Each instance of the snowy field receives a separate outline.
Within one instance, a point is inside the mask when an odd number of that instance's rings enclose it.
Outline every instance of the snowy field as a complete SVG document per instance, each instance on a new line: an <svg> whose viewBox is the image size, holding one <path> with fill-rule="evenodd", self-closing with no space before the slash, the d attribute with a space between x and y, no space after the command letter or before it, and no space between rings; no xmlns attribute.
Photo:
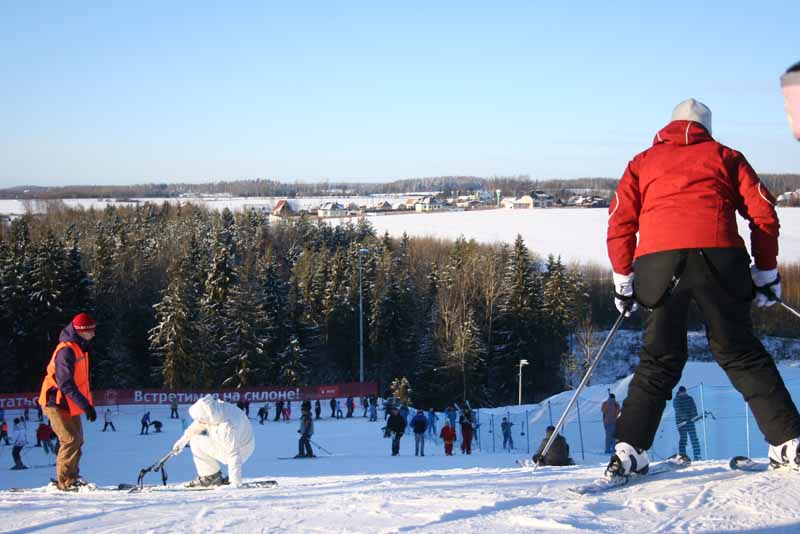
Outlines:
<svg viewBox="0 0 800 534"><path fill-rule="evenodd" d="M368 217L378 234L388 233L399 238L404 232L411 236L455 239L461 236L484 243L504 242L512 244L518 233L522 236L530 250L545 258L549 254L560 255L565 262L594 263L603 266L609 265L605 242L607 219L607 209L564 208L558 209L507 210L501 209L439 213L412 213L377 215ZM781 225L779 262L800 262L800 208L778 208ZM206 205L210 208L240 210L247 204L256 205L266 204L273 206L280 199L269 198L178 199L146 199L151 202L192 202ZM68 199L64 202L70 206L102 209L111 201L94 199ZM25 213L25 207L22 202L14 200L0 200L0 213ZM407 197L355 197L339 201L372 204L387 199L391 202ZM291 201L306 209L325 200L321 198L305 198ZM749 230L746 221L739 219L740 232L749 248ZM331 219L335 224L355 220L355 218Z"/></svg>
<svg viewBox="0 0 800 534"><path fill-rule="evenodd" d="M210 532L367 533L416 532L635 533L744 533L775 534L800 532L800 472L745 473L728 471L725 460L700 461L685 470L598 496L576 496L568 488L600 478L607 459L602 452L602 430L598 424L584 426L584 440L594 449L583 460L575 454L576 443L570 438L577 465L568 467L520 468L513 462L523 454L492 453L477 451L471 456L444 457L440 444L428 443L425 458L413 457L413 438L403 437L400 457L389 457L389 441L381 437L382 420L373 424L362 418L331 420L329 410L323 410L324 420L317 422L314 440L333 453L311 460L279 460L296 452L297 421L255 424L257 450L244 467L245 478L275 478L280 486L272 489L218 489L194 493L181 490L131 494L108 491L74 494L39 491L20 493L4 491L13 487L42 487L54 472L40 448L25 449L24 461L33 467L25 471L2 471L0 478L0 531L7 533L93 532L112 533ZM139 469L157 460L181 433L180 421L169 419L167 407L151 407L153 418L165 422L164 433L139 436L139 420L143 407L122 407L115 420L118 432L101 433L102 423L86 423L82 476L102 486L135 481ZM728 383L716 365L692 362L686 367L684 383L691 389L701 382L717 387ZM171 482L182 482L195 476L189 450L166 464ZM781 367L796 399L800 398L800 368ZM585 398L597 403L606 397L606 385L596 385L588 389ZM766 447L757 432L754 436L754 456L766 457ZM624 398L628 379L607 386ZM11 466L9 447L1 447L0 465ZM159 474L150 474L145 482L159 483ZM508 407L512 411L542 409L531 407ZM551 400L562 402L569 392ZM728 398L721 402L742 403Z"/></svg>

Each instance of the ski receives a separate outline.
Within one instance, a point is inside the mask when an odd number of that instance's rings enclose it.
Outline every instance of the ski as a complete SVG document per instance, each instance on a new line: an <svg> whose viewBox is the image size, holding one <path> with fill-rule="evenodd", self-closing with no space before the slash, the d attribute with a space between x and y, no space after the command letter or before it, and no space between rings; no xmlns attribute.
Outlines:
<svg viewBox="0 0 800 534"><path fill-rule="evenodd" d="M126 484L122 483L115 488L107 488L112 491L128 491L129 493L152 492L165 492L186 491L190 492L197 491L209 491L214 490L228 486L228 483L222 485L208 486L187 487L182 484L156 485L147 485L141 488L134 484ZM254 481L243 482L237 489L248 489L269 488L276 487L279 483L275 480L252 480Z"/></svg>
<svg viewBox="0 0 800 534"><path fill-rule="evenodd" d="M648 481L654 477L680 470L690 466L690 462L682 460L676 458L672 458L650 465L647 473L642 475L634 474L628 477L621 477L615 480L599 479L591 483L571 488L569 491L582 495L591 495L598 494L633 485Z"/></svg>
<svg viewBox="0 0 800 534"><path fill-rule="evenodd" d="M299 460L305 460L316 459L319 457L315 455L310 457L305 456L299 457L300 456L286 457L277 457L277 459L282 460L288 460L292 459Z"/></svg>

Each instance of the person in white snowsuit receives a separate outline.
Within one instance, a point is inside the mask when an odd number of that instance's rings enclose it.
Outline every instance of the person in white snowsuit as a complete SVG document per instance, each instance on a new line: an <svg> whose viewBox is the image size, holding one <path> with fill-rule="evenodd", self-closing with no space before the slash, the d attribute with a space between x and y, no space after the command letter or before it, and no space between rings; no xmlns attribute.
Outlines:
<svg viewBox="0 0 800 534"><path fill-rule="evenodd" d="M21 457L21 451L27 444L27 438L25 430L26 428L22 420L15 418L12 438L13 442L12 455L14 461L14 465L11 469L17 470L18 469L28 469L23 463Z"/></svg>
<svg viewBox="0 0 800 534"><path fill-rule="evenodd" d="M238 487L242 482L242 466L255 450L255 440L251 424L244 412L233 405L214 398L210 395L206 395L193 404L188 411L194 422L184 431L182 437L173 445L173 451L178 455L189 443L198 475L197 479L187 484L189 486L207 486L220 485L225 483L221 473L220 462L228 465L228 478L231 486Z"/></svg>

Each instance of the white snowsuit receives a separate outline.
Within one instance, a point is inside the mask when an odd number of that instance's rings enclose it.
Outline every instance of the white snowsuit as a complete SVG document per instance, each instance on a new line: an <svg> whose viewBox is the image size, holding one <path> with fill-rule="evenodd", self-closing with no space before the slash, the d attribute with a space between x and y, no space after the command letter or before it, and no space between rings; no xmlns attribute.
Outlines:
<svg viewBox="0 0 800 534"><path fill-rule="evenodd" d="M189 443L191 448L195 465L199 476L208 476L220 471L220 462L227 464L229 481L232 486L242 485L242 465L254 452L255 440L250 421L242 410L233 405L206 395L191 406L188 411L194 421L185 431L182 437L175 443L173 450L179 452ZM200 434L204 429L208 435Z"/></svg>

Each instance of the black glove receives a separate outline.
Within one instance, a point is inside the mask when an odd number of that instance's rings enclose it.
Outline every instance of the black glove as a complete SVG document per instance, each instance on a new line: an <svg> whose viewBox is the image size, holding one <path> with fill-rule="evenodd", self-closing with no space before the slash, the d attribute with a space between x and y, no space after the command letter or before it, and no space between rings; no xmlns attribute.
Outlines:
<svg viewBox="0 0 800 534"><path fill-rule="evenodd" d="M93 422L97 419L97 416L95 408L93 406L89 405L85 412L86 412L86 416L88 420L88 421Z"/></svg>
<svg viewBox="0 0 800 534"><path fill-rule="evenodd" d="M539 454L533 456L533 462L538 465L541 465L543 462L543 456Z"/></svg>

